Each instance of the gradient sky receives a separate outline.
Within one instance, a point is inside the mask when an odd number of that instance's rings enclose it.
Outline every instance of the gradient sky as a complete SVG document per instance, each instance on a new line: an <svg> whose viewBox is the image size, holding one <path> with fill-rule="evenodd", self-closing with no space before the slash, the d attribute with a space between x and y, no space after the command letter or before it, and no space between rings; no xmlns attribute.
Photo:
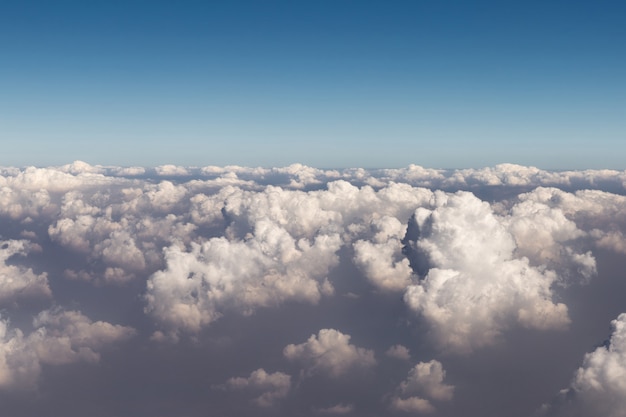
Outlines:
<svg viewBox="0 0 626 417"><path fill-rule="evenodd" d="M398 167L412 164L445 168L477 167L509 162L551 169L580 168L626 168L626 3L622 1L262 1L31 1L3 0L0 7L0 165L56 165L79 159L94 164L139 165L154 166L158 164L280 166L298 162L318 167Z"/></svg>

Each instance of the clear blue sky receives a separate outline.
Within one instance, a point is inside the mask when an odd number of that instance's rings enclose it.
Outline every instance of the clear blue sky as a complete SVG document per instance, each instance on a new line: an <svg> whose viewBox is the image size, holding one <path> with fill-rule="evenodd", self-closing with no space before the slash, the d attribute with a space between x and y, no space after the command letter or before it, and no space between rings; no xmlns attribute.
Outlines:
<svg viewBox="0 0 626 417"><path fill-rule="evenodd" d="M96 164L135 165L284 165L297 162L319 167L399 167L412 163L441 168L477 167L510 162L549 168L626 168L626 1L345 1L115 1L53 1L1 0L0 5L0 165L56 165L79 159Z"/></svg>

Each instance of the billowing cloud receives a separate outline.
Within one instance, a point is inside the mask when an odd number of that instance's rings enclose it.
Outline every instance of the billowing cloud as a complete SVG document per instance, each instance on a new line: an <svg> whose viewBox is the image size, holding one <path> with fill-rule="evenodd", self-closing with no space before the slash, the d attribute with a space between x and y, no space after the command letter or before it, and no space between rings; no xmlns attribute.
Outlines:
<svg viewBox="0 0 626 417"><path fill-rule="evenodd" d="M128 339L135 334L135 330L129 327L114 325L102 321L94 322L79 312L73 311L46 310L37 315L33 322L35 330L27 336L19 329L12 329L8 320L0 320L0 388L7 389L31 389L35 387L41 371L41 364L60 365L78 362L98 362L100 358L100 350L108 345Z"/></svg>
<svg viewBox="0 0 626 417"><path fill-rule="evenodd" d="M283 351L284 357L291 361L296 361L303 364L307 374L314 374L319 373L335 377L342 376L352 369L357 368L369 368L376 364L373 351L350 344L351 336L334 329L321 329L317 335L313 335L305 342L297 345L293 344L287 345Z"/></svg>
<svg viewBox="0 0 626 417"><path fill-rule="evenodd" d="M51 297L51 292L46 273L37 274L30 268L17 265L8 264L7 261L12 257L18 255L24 256L28 253L30 246L29 242L24 240L9 240L7 241L0 241L0 303L9 301L17 298L40 297Z"/></svg>
<svg viewBox="0 0 626 417"><path fill-rule="evenodd" d="M403 360L410 360L411 356L408 348L402 345L394 345L389 348L385 353L387 356L393 358Z"/></svg>
<svg viewBox="0 0 626 417"><path fill-rule="evenodd" d="M551 286L557 279L556 272L531 266L527 257L517 258L513 255L516 248L515 240L503 223L493 212L490 206L469 193L460 192L452 195L440 193L436 194L436 208L430 209L419 207L414 216L419 235L413 244L416 251L425 254L428 264L428 273L418 284L409 286L405 294L405 301L412 310L422 315L431 325L436 341L443 347L452 351L467 353L475 348L492 344L505 328L516 322L527 327L542 329L565 329L570 321L565 304L552 302Z"/></svg>
<svg viewBox="0 0 626 417"><path fill-rule="evenodd" d="M332 406L318 409L317 412L322 415L343 415L352 413L354 410L354 406L351 404L347 404L341 403Z"/></svg>
<svg viewBox="0 0 626 417"><path fill-rule="evenodd" d="M543 407L539 414L543 416L566 416L579 417L593 415L600 415L608 417L626 417L626 313L622 313L612 322L613 332L607 343L597 348L592 352L585 355L582 366L575 373L570 388L562 391L553 405Z"/></svg>
<svg viewBox="0 0 626 417"><path fill-rule="evenodd" d="M402 382L398 388L399 395L392 397L391 404L392 409L406 412L427 413L435 412L435 408L430 401L449 401L453 398L454 387L443 382L446 374L440 361L432 360L428 362L420 362L411 369L406 380Z"/></svg>
<svg viewBox="0 0 626 417"><path fill-rule="evenodd" d="M626 172L606 170L554 172L508 164L482 169L450 170L424 168L324 170L301 165L273 168L231 166L131 168L92 165L79 161L58 167L0 168L0 400L15 417L44 414L48 407L70 402L77 407L56 413L71 417L87 414L95 405L67 400L83 389L85 398L101 398L100 387L113 386L139 395L121 400L119 409L99 402L104 414L122 416L122 405L136 415L153 415L157 412L204 415L209 407L217 414L249 416L352 414L367 417L406 412L450 416L508 415L522 417L545 401L545 396L570 378L580 354L597 342L597 331L624 309L622 272L626 250ZM616 320L612 342L588 355L555 410L583 410L589 415L620 415L619 342L621 316ZM43 392L26 408L18 390L37 387ZM448 380L439 361L420 362L406 374L408 361L445 357ZM296 382L286 374L264 369L289 369ZM221 385L224 390L187 389ZM550 379L536 370L550 367ZM126 341L125 349L106 349ZM378 365L374 353L386 356ZM92 364L110 359L104 368Z"/></svg>
<svg viewBox="0 0 626 417"><path fill-rule="evenodd" d="M297 300L316 304L323 294L332 295L333 288L326 278L329 269L338 262L335 254L341 243L338 236L321 236L311 241L304 239L296 241L282 229L270 223L259 222L255 237L245 241L230 241L225 238L214 238L200 245L192 243L190 252L175 246L168 248L165 253L167 269L157 272L148 280L147 301L147 311L171 328L196 332L219 318L225 310L233 309L249 315L258 307L277 305L287 300Z"/></svg>
<svg viewBox="0 0 626 417"><path fill-rule="evenodd" d="M260 368L252 372L249 377L234 377L229 379L226 383L226 388L237 390L242 390L246 389L257 393L260 392L262 393L254 400L256 404L262 407L274 406L275 402L285 397L288 393L291 387L291 377L283 372L267 373L264 369Z"/></svg>

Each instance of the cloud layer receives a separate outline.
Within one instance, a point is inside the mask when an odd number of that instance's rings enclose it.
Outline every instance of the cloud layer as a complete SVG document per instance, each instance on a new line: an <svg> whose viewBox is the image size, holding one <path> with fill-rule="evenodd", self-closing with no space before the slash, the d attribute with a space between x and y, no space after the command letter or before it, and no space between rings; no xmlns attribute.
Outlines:
<svg viewBox="0 0 626 417"><path fill-rule="evenodd" d="M605 302L602 311L584 315L593 301L585 293L618 293L622 281L618 277L626 247L626 173L615 171L551 172L508 164L476 170L435 170L415 166L393 170L321 170L300 165L278 168L160 166L156 168L94 166L76 162L56 168L0 168L0 395L16 417L36 413L22 397L53 390L57 399L70 394L54 383L65 373L115 386L114 379L131 391L149 385L141 404L120 404L139 415L152 415L149 404L178 404L190 416L206 414L202 401L208 401L223 415L363 415L426 413L433 415L498 415L509 406L527 415L549 400L537 391L515 405L479 404L470 394L497 397L498 392L475 392L499 385L486 380L491 370L514 365L503 360L534 353L533 362L546 350L521 349L513 343L523 336L572 353L555 362L555 380L540 387L556 394L558 382L569 389L539 412L554 413L578 408L592 414L622 416L624 392L619 373L624 361L621 343L626 305L619 301ZM594 350L587 348L601 341L596 331L614 318L610 343ZM53 400L43 395L31 407L50 408ZM127 367L141 369L134 378L124 378ZM80 415L58 405L58 415Z"/></svg>

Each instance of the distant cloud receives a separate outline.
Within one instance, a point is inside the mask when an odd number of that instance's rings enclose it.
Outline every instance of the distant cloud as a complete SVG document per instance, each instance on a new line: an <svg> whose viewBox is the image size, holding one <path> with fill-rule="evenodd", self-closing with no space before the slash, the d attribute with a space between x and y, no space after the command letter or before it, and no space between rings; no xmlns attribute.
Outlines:
<svg viewBox="0 0 626 417"><path fill-rule="evenodd" d="M256 404L262 407L268 407L274 405L279 400L286 397L291 387L291 377L281 372L268 373L263 369L258 369L251 373L249 377L237 377L231 378L226 382L226 386L230 389L239 390L247 389L262 393L254 400Z"/></svg>
<svg viewBox="0 0 626 417"><path fill-rule="evenodd" d="M75 311L46 310L38 314L33 321L34 331L26 336L18 329L11 329L7 320L0 320L0 388L7 389L35 389L41 370L41 364L62 365L77 362L98 362L100 358L100 350L108 345L128 339L135 334L135 330L129 327L114 325L102 321L94 322L79 312Z"/></svg>
<svg viewBox="0 0 626 417"><path fill-rule="evenodd" d="M442 382L446 376L441 363L435 360L427 362L420 362L411 369L406 380L402 382L398 388L399 395L392 398L391 403L391 408L400 411L422 413L431 413L435 411L435 407L432 405L431 400L438 401L451 401L455 388Z"/></svg>
<svg viewBox="0 0 626 417"><path fill-rule="evenodd" d="M312 374L319 373L326 374L332 377L338 377L346 373L353 368L366 368L374 366L376 362L373 351L358 347L349 343L351 336L342 333L334 329L321 329L317 335L313 335L305 342L297 345L293 344L288 345L284 348L283 353L286 358L291 361L297 361L304 364L307 374Z"/></svg>
<svg viewBox="0 0 626 417"><path fill-rule="evenodd" d="M66 364L83 378L112 378L102 384L149 384L157 375L165 381L146 390L142 405L169 401L195 417L189 403L212 402L222 413L235 400L239 415L360 415L367 417L403 412L458 416L471 408L478 415L506 411L501 403L480 404L472 395L498 396L484 374L494 367L507 368L506 358L519 358L516 342L521 336L553 341L559 348L584 350L597 342L586 329L604 325L625 307L605 294L621 294L620 272L626 247L626 172L605 170L555 172L509 164L480 169L450 170L424 168L323 170L298 164L273 168L232 166L181 167L167 164L156 168L100 166L79 161L58 167L0 168L0 400L19 409L19 390L40 389L46 391L33 401L44 409L59 394L71 395L58 381ZM610 343L587 355L571 383L555 403L543 408L555 415L623 417L620 340L624 318L617 317ZM174 390L178 367L193 375L193 384L223 387L199 399L193 390ZM544 400L530 394L519 397L520 409L534 409ZM565 380L575 371L559 361L558 376ZM147 374L124 378L128 362ZM425 358L445 358L451 385L439 360L414 363ZM539 376L525 371L521 384ZM102 361L102 370L83 365ZM125 342L133 349L109 349ZM585 311L585 327L575 321ZM563 332L562 340L552 339L552 332ZM290 369L291 375L264 369ZM537 382L538 391L550 382ZM94 390L87 382L81 389Z"/></svg>
<svg viewBox="0 0 626 417"><path fill-rule="evenodd" d="M387 356L393 358L401 360L410 360L411 356L410 355L409 349L402 345L394 345L389 348L385 353Z"/></svg>
<svg viewBox="0 0 626 417"><path fill-rule="evenodd" d="M47 273L36 274L31 268L9 264L9 259L15 256L24 256L29 252L31 245L27 240L9 240L7 241L0 241L0 303L10 301L19 298L42 297L49 298L52 294L49 285Z"/></svg>
<svg viewBox="0 0 626 417"><path fill-rule="evenodd" d="M352 413L354 410L354 406L351 404L345 404L341 403L330 407L317 409L317 413L324 415L343 415Z"/></svg>
<svg viewBox="0 0 626 417"><path fill-rule="evenodd" d="M564 416L579 417L594 415L600 415L608 417L626 417L626 313L622 313L616 319L612 321L613 333L606 344L585 355L582 366L575 373L569 389L563 390L553 405L545 405L538 415L545 416Z"/></svg>

